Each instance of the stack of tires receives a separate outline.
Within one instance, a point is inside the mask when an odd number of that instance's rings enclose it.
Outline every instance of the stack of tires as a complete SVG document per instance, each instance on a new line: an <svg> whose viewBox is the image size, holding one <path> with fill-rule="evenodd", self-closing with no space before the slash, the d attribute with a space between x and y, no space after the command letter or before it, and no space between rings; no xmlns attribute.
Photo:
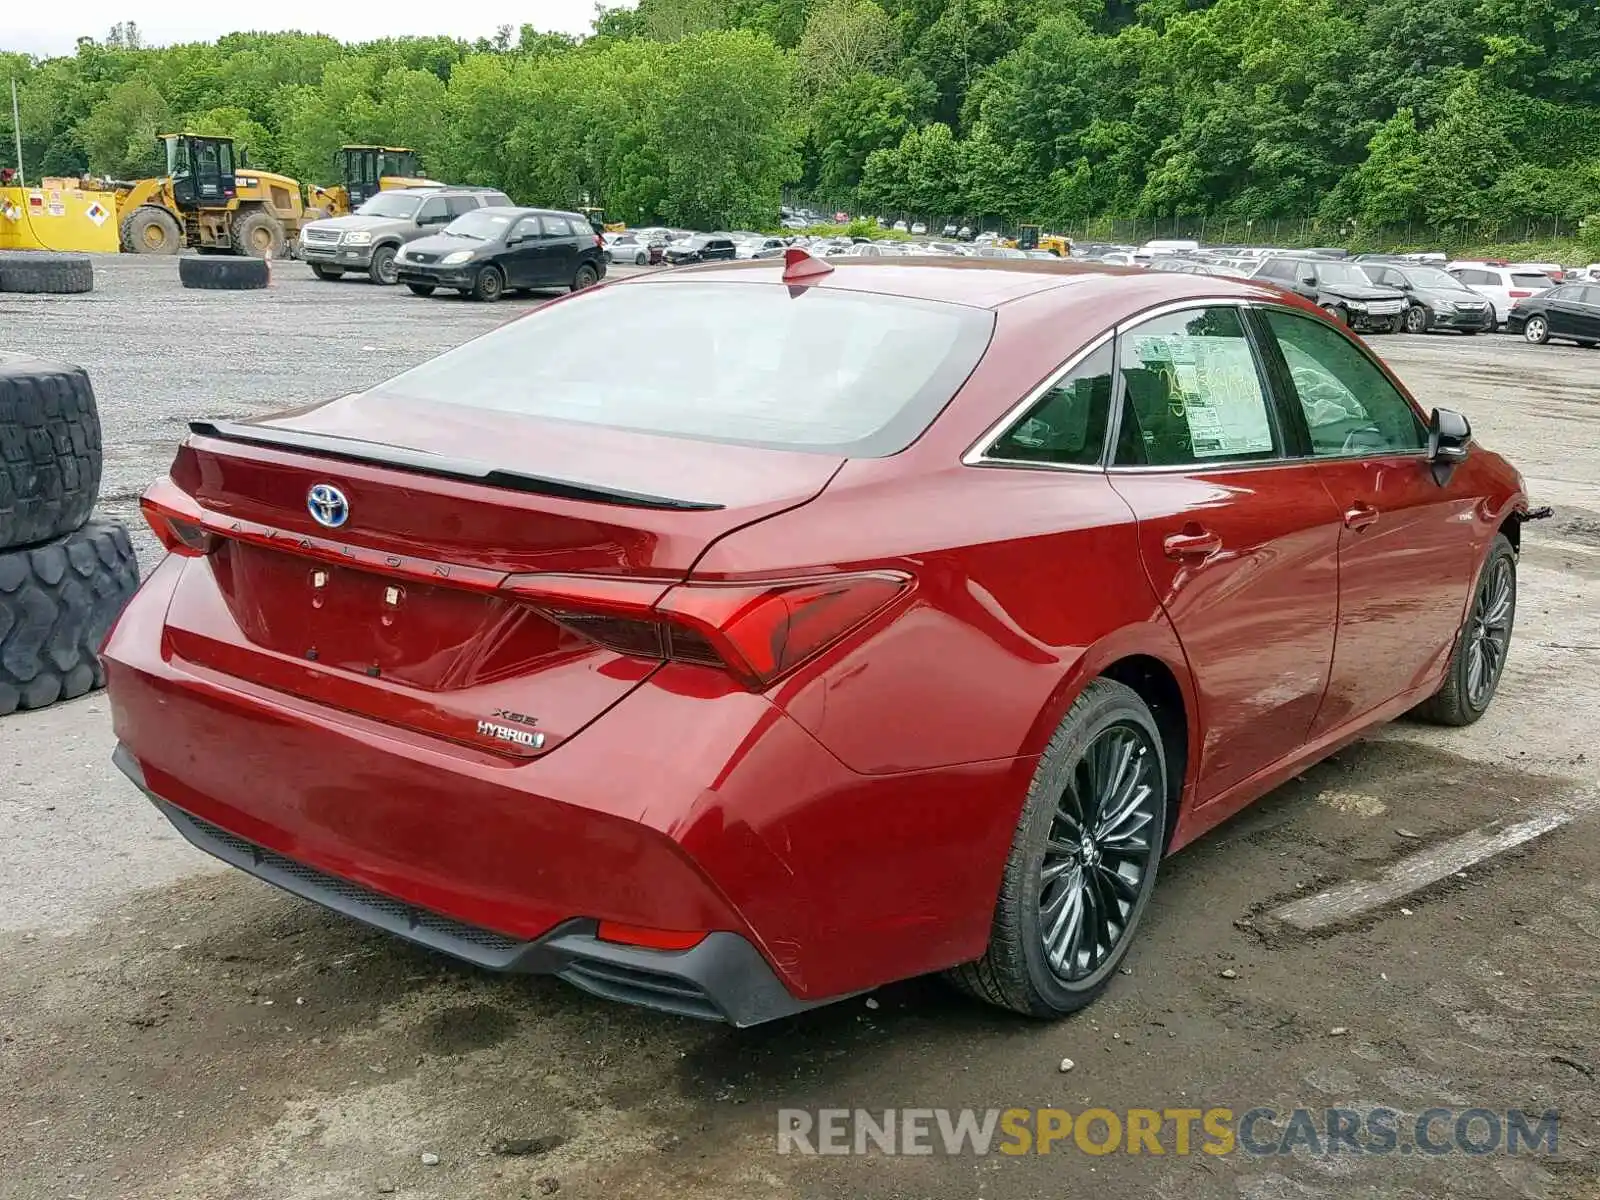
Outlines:
<svg viewBox="0 0 1600 1200"><path fill-rule="evenodd" d="M98 497L102 468L101 434L95 398L86 372L75 366L0 354L0 716L80 696L104 684L104 671L97 652L110 626L138 586L137 562L126 528L115 522L90 519Z"/></svg>

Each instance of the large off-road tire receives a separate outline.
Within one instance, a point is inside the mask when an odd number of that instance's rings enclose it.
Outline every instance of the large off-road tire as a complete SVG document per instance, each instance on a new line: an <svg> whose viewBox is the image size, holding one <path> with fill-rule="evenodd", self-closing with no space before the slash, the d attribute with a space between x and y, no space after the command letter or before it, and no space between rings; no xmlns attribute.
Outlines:
<svg viewBox="0 0 1600 1200"><path fill-rule="evenodd" d="M86 254L31 251L0 251L0 293L65 294L78 294L92 291L94 280L91 258Z"/></svg>
<svg viewBox="0 0 1600 1200"><path fill-rule="evenodd" d="M369 277L373 283L385 286L394 286L398 281L396 262L397 247L393 245L380 245L373 250L368 271Z"/></svg>
<svg viewBox="0 0 1600 1200"><path fill-rule="evenodd" d="M278 219L261 209L252 209L235 215L231 223L231 240L235 254L255 258L281 259L285 257L285 228Z"/></svg>
<svg viewBox="0 0 1600 1200"><path fill-rule="evenodd" d="M92 521L66 536L29 549L0 551L0 716L80 696L104 684L105 674L97 652L109 628L138 587L138 564L126 529L115 522Z"/></svg>
<svg viewBox="0 0 1600 1200"><path fill-rule="evenodd" d="M989 944L982 959L951 969L946 976L962 991L998 1006L1035 1017L1057 1018L1088 1005L1105 990L1126 953L1153 888L1165 841L1168 783L1160 733L1150 709L1133 689L1110 679L1096 679L1087 686L1066 715L1041 756L1019 820L994 911Z"/></svg>
<svg viewBox="0 0 1600 1200"><path fill-rule="evenodd" d="M101 431L94 394L87 373L80 367L28 358L0 355L0 551L42 543L76 529L89 517L97 498L102 472Z"/></svg>
<svg viewBox="0 0 1600 1200"><path fill-rule="evenodd" d="M1515 618L1517 582L1517 554L1507 536L1497 532L1475 585L1471 605L1448 664L1443 685L1435 695L1413 710L1413 714L1438 724L1460 727L1477 722L1487 710L1495 694L1507 659Z"/></svg>
<svg viewBox="0 0 1600 1200"><path fill-rule="evenodd" d="M179 279L184 288L211 290L253 290L267 287L270 281L268 262L262 259L227 256L184 256L179 259Z"/></svg>
<svg viewBox="0 0 1600 1200"><path fill-rule="evenodd" d="M122 221L119 231L121 250L130 253L161 255L176 255L183 247L183 235L181 226L168 210L156 205L141 205Z"/></svg>

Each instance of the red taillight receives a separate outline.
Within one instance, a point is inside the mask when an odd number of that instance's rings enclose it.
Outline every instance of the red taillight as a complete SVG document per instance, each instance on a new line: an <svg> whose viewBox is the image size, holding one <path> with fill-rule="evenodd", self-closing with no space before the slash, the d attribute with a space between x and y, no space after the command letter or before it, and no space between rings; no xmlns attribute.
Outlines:
<svg viewBox="0 0 1600 1200"><path fill-rule="evenodd" d="M886 571L752 584L685 583L672 586L659 582L582 576L537 575L513 577L503 586L533 603L552 620L589 640L622 654L725 668L747 685L761 690L889 605L911 584L909 576Z"/></svg>
<svg viewBox="0 0 1600 1200"><path fill-rule="evenodd" d="M1508 293L1510 298L1515 299L1526 298L1530 297L1535 293L1527 290L1512 290Z"/></svg>
<svg viewBox="0 0 1600 1200"><path fill-rule="evenodd" d="M670 951L687 950L699 944L708 934L704 931L682 931L647 928L608 921L599 921L596 936L603 941L657 950Z"/></svg>
<svg viewBox="0 0 1600 1200"><path fill-rule="evenodd" d="M201 522L202 514L198 505L170 479L154 483L140 499L140 508L155 535L167 551L181 556L203 557L216 548L217 536L205 530Z"/></svg>
<svg viewBox="0 0 1600 1200"><path fill-rule="evenodd" d="M603 237L597 234L595 236L594 243L597 249L604 249L604 242Z"/></svg>

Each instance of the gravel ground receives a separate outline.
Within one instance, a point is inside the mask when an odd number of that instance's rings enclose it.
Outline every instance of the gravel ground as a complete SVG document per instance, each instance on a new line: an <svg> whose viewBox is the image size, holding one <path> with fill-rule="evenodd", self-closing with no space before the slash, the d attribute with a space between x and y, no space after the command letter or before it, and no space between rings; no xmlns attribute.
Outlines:
<svg viewBox="0 0 1600 1200"><path fill-rule="evenodd" d="M1305 1200L1357 1197L1600 1197L1600 821L1583 818L1342 930L1295 935L1263 915L1276 904L1336 881L1369 878L1418 847L1600 789L1593 734L1600 690L1600 351L1441 335L1373 339L1425 402L1466 410L1483 440L1510 454L1556 519L1527 528L1517 642L1494 710L1469 731L1398 724L1305 774L1168 863L1125 977L1090 1012L1052 1026L1009 1020L918 980L767 1028L738 1032L606 1005L551 981L494 978L364 930L214 864L179 840L108 764L111 735L103 696L0 722L0 1196L135 1200L346 1200L351 1197L728 1197L1182 1197ZM98 289L88 297L0 297L0 346L82 362L95 378L107 438L106 509L141 531L135 503L193 417L253 415L357 389L516 315L529 301L489 307L352 283L316 284L299 264L282 264L266 293L183 293L171 261L119 257L97 265ZM774 1149L778 1107L1213 1106L1558 1108L1563 1119L1557 1156L1085 1156L853 1158L779 1156Z"/></svg>

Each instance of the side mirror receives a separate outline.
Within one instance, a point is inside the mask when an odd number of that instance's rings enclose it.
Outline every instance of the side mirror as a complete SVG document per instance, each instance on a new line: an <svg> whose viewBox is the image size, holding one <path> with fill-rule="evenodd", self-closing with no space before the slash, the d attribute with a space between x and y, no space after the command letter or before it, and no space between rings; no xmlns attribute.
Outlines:
<svg viewBox="0 0 1600 1200"><path fill-rule="evenodd" d="M1303 286L1314 287L1317 285L1317 277L1313 274L1300 275L1300 282Z"/></svg>
<svg viewBox="0 0 1600 1200"><path fill-rule="evenodd" d="M1436 482L1443 486L1454 467L1467 459L1472 434L1469 422L1463 414L1449 409L1434 409L1430 417L1428 441L1428 456Z"/></svg>

